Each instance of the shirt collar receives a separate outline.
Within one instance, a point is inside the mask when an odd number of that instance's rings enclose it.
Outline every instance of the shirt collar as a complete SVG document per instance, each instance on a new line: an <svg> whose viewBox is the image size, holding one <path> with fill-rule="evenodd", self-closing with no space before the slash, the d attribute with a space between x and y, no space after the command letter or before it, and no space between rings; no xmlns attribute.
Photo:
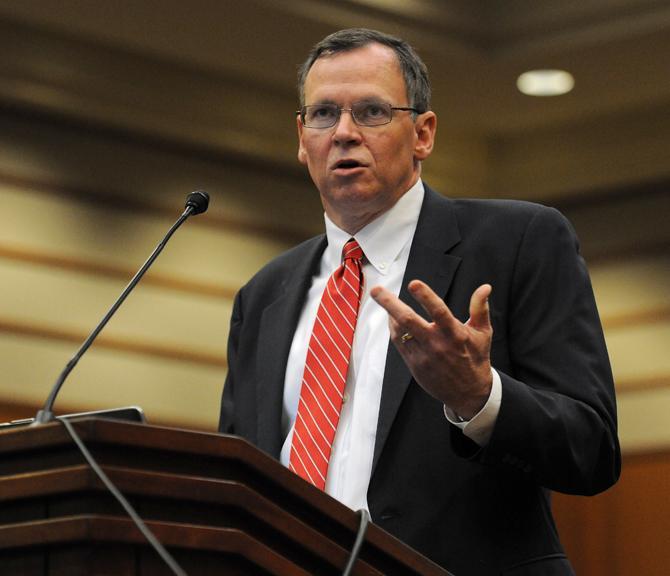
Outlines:
<svg viewBox="0 0 670 576"><path fill-rule="evenodd" d="M390 266L399 256L403 248L413 237L424 197L424 187L420 178L391 208L369 223L354 236L364 253L367 260L380 274L384 275L388 273ZM325 213L324 215L326 232L328 244L324 257L325 264L331 269L335 269L340 265L342 248L352 235L337 227Z"/></svg>

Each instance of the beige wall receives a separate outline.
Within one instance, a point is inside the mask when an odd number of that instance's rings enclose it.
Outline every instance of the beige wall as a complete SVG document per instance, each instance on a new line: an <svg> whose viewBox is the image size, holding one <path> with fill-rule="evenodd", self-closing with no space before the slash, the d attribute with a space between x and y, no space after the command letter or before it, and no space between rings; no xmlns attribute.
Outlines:
<svg viewBox="0 0 670 576"><path fill-rule="evenodd" d="M670 428L667 424L667 415L670 408L670 325L670 258L667 217L670 212L670 195L662 188L650 187L628 191L620 196L587 205L573 207L565 210L578 230L589 266L613 368L618 396L620 435L623 450L627 453L670 448Z"/></svg>
<svg viewBox="0 0 670 576"><path fill-rule="evenodd" d="M214 161L157 150L154 146L126 142L79 127L56 125L36 119L6 114L0 116L0 204L3 210L0 231L0 360L2 367L0 402L31 406L41 403L63 366L182 211L186 194L198 186L211 192L211 211L187 222L173 238L157 262L70 377L56 406L60 412L140 403L150 420L215 430L219 399L226 371L225 350L232 299L235 291L268 260L320 226L319 202L303 181L261 167Z"/></svg>
<svg viewBox="0 0 670 576"><path fill-rule="evenodd" d="M212 193L211 211L187 222L172 240L152 270L73 373L56 405L60 412L134 404L144 406L150 420L213 430L217 423L219 398L225 375L225 346L233 293L269 259L322 227L317 195L304 175L275 168L165 149L156 143L119 137L112 132L8 112L0 115L0 203L3 212L0 230L0 360L4 369L0 383L0 402L22 406L29 412L42 401L61 369L181 211L185 194L197 186ZM627 452L670 447L670 429L664 416L670 411L670 322L668 230L669 196L661 185L641 187L605 197L558 203L578 229L591 271L617 383L622 445Z"/></svg>

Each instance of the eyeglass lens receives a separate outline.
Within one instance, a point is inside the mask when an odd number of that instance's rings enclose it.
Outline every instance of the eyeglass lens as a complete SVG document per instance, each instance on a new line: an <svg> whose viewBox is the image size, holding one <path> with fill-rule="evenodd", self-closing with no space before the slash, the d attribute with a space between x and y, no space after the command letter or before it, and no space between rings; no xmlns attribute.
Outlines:
<svg viewBox="0 0 670 576"><path fill-rule="evenodd" d="M370 102L364 101L353 103L351 109L341 108L334 104L311 105L303 107L303 122L306 127L325 128L334 126L338 121L342 111L350 111L355 122L360 125L367 126L376 126L386 124L392 121L392 108L389 104L377 102Z"/></svg>

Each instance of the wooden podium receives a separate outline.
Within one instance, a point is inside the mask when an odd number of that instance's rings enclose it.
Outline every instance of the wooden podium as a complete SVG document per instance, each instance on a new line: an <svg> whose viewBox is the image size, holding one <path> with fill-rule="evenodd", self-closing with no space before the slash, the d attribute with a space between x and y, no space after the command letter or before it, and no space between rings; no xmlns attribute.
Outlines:
<svg viewBox="0 0 670 576"><path fill-rule="evenodd" d="M189 576L206 575L339 575L343 572L358 529L357 514L307 483L241 438L93 418L72 419L76 430L103 469ZM40 426L14 428L0 432L0 574L28 576L161 575L171 573L87 464L60 421ZM353 574L357 575L443 575L447 572L371 523Z"/></svg>

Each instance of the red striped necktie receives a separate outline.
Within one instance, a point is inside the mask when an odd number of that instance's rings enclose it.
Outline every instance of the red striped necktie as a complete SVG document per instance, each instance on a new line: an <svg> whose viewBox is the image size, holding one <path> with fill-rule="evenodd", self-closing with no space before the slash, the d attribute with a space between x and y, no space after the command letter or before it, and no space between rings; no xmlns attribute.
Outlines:
<svg viewBox="0 0 670 576"><path fill-rule="evenodd" d="M289 463L290 469L319 488L324 489L332 446L339 419L363 284L362 261L363 253L357 242L352 238L345 244L342 254L343 263L329 278L320 303L308 348L292 442Z"/></svg>

